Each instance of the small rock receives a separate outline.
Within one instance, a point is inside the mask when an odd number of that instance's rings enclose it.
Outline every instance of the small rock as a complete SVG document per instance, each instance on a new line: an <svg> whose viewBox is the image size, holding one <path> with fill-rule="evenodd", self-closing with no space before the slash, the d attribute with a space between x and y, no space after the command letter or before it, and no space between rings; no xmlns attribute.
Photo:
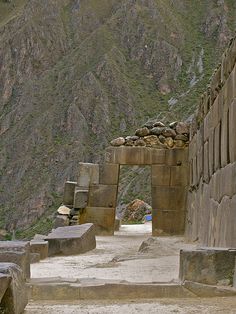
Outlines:
<svg viewBox="0 0 236 314"><path fill-rule="evenodd" d="M143 139L139 139L135 141L134 144L136 146L146 146L146 144L144 140Z"/></svg>
<svg viewBox="0 0 236 314"><path fill-rule="evenodd" d="M174 146L174 142L173 138L169 137L167 137L165 141L168 147L171 148Z"/></svg>
<svg viewBox="0 0 236 314"><path fill-rule="evenodd" d="M149 135L150 134L150 130L146 127L142 127L144 128L137 129L135 133L135 135L140 136L138 137L143 137Z"/></svg>
<svg viewBox="0 0 236 314"><path fill-rule="evenodd" d="M163 145L165 142L166 138L162 135L159 136L159 140Z"/></svg>
<svg viewBox="0 0 236 314"><path fill-rule="evenodd" d="M176 121L169 124L169 126L170 128L175 129L178 123L178 121Z"/></svg>
<svg viewBox="0 0 236 314"><path fill-rule="evenodd" d="M178 134L175 138L175 140L181 140L185 142L189 141L188 140L188 137L187 136L182 134Z"/></svg>
<svg viewBox="0 0 236 314"><path fill-rule="evenodd" d="M162 133L162 135L166 137L170 137L175 138L176 137L176 133L173 129L169 128L166 128Z"/></svg>
<svg viewBox="0 0 236 314"><path fill-rule="evenodd" d="M183 122L178 122L177 127L176 125L176 130L177 134L189 134L189 125L187 123Z"/></svg>
<svg viewBox="0 0 236 314"><path fill-rule="evenodd" d="M65 215L69 215L70 213L70 208L67 207L63 205L59 207L57 211L59 213L57 214Z"/></svg>
<svg viewBox="0 0 236 314"><path fill-rule="evenodd" d="M126 146L134 146L134 141L130 139L128 140L126 140L125 145Z"/></svg>
<svg viewBox="0 0 236 314"><path fill-rule="evenodd" d="M153 127L153 122L149 121L150 122L146 122L143 126L143 127L147 127L148 129L152 129Z"/></svg>
<svg viewBox="0 0 236 314"><path fill-rule="evenodd" d="M154 135L151 135L144 137L144 142L145 140L146 146L152 147L151 146L159 144L159 140L158 136Z"/></svg>
<svg viewBox="0 0 236 314"><path fill-rule="evenodd" d="M165 124L160 121L158 121L154 123L153 126L156 127L165 127Z"/></svg>
<svg viewBox="0 0 236 314"><path fill-rule="evenodd" d="M223 279L217 282L218 287L219 286L229 286L231 284L230 279Z"/></svg>
<svg viewBox="0 0 236 314"><path fill-rule="evenodd" d="M135 136L128 136L124 139L127 141L130 140L135 141L139 139L139 137L134 135Z"/></svg>
<svg viewBox="0 0 236 314"><path fill-rule="evenodd" d="M114 139L109 143L113 146L121 146L125 144L125 139L122 137L120 137L118 138Z"/></svg>
<svg viewBox="0 0 236 314"><path fill-rule="evenodd" d="M161 134L162 134L162 132L167 128L163 127L155 127L150 130L150 131L152 135L157 135L157 136Z"/></svg>
<svg viewBox="0 0 236 314"><path fill-rule="evenodd" d="M68 226L69 224L69 219L67 215L58 215L55 220L54 224L54 228L62 227L64 226Z"/></svg>
<svg viewBox="0 0 236 314"><path fill-rule="evenodd" d="M185 146L185 142L181 140L175 140L175 146L178 148L184 147Z"/></svg>

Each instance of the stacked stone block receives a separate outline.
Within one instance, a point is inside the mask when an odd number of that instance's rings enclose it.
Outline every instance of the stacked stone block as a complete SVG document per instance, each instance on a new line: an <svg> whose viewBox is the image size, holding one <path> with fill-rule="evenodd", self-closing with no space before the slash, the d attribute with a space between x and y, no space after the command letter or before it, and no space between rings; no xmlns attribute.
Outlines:
<svg viewBox="0 0 236 314"><path fill-rule="evenodd" d="M236 230L235 226L236 208L235 204L236 192L236 140L235 142L236 129L236 39L234 39L222 57L222 62L214 74L207 92L202 96L198 113L195 119L198 123L193 123L190 134L191 141L189 145L190 183L187 205L187 214L186 235L189 240L198 240L204 245L213 246L232 247L236 247Z"/></svg>

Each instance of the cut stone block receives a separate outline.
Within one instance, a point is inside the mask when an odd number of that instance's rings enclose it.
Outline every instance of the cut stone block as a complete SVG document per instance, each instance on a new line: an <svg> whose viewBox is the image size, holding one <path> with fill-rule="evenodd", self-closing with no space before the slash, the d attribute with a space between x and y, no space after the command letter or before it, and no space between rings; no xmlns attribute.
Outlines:
<svg viewBox="0 0 236 314"><path fill-rule="evenodd" d="M115 185L95 185L90 187L89 196L88 207L96 207L115 208L116 206L117 192L117 188L119 188Z"/></svg>
<svg viewBox="0 0 236 314"><path fill-rule="evenodd" d="M62 227L67 226L69 226L69 219L67 215L57 215L57 216L54 223L54 228Z"/></svg>
<svg viewBox="0 0 236 314"><path fill-rule="evenodd" d="M234 274L233 283L233 287L236 288L236 257L235 259L235 263Z"/></svg>
<svg viewBox="0 0 236 314"><path fill-rule="evenodd" d="M41 256L40 257L41 260L47 258L48 256L48 242L46 241L31 241L30 244L30 252L33 253L37 253Z"/></svg>
<svg viewBox="0 0 236 314"><path fill-rule="evenodd" d="M15 264L11 263L0 263L0 273L8 276L12 279L3 297L2 298L0 305L0 313L19 314L23 313L24 310L28 302L28 293L27 288L25 282L25 278L23 273L19 266Z"/></svg>
<svg viewBox="0 0 236 314"><path fill-rule="evenodd" d="M177 211L184 210L186 206L186 201L187 189L184 187L174 187L160 186L154 187L153 185L152 190L152 207L153 209L164 210L175 210Z"/></svg>
<svg viewBox="0 0 236 314"><path fill-rule="evenodd" d="M170 181L171 175L170 170L170 166L162 165L152 165L151 170L152 186L157 186L161 185L168 186L170 185Z"/></svg>
<svg viewBox="0 0 236 314"><path fill-rule="evenodd" d="M152 234L153 236L170 235L180 235L184 234L185 226L185 218L186 214L185 211L162 210L156 210L154 209L152 213Z"/></svg>
<svg viewBox="0 0 236 314"><path fill-rule="evenodd" d="M171 186L187 186L188 184L189 167L187 166L172 166L171 169L171 180L170 182Z"/></svg>
<svg viewBox="0 0 236 314"><path fill-rule="evenodd" d="M181 281L190 281L197 282L205 284L213 285L220 284L225 281L225 278L229 280L228 284L232 285L233 281L233 276L235 265L236 249L218 248L207 248L202 248L194 250L180 250L180 269L179 274Z"/></svg>
<svg viewBox="0 0 236 314"><path fill-rule="evenodd" d="M100 165L99 166L99 184L108 185L118 185L119 176L119 172L120 166L117 164L102 164Z"/></svg>
<svg viewBox="0 0 236 314"><path fill-rule="evenodd" d="M220 133L221 127L220 123L216 126L214 134L214 171L217 171L220 167Z"/></svg>
<svg viewBox="0 0 236 314"><path fill-rule="evenodd" d="M120 147L109 147L106 149L106 153L105 158L107 163L110 163L124 165L136 165L147 164L147 165L152 163L152 153L151 155L152 150L151 148L143 147L127 147L124 146Z"/></svg>
<svg viewBox="0 0 236 314"><path fill-rule="evenodd" d="M78 183L79 188L80 187L87 188L87 190L90 185L98 184L99 182L99 166L98 164L88 163L79 163Z"/></svg>
<svg viewBox="0 0 236 314"><path fill-rule="evenodd" d="M40 254L38 253L30 253L30 264L36 263L40 262Z"/></svg>
<svg viewBox="0 0 236 314"><path fill-rule="evenodd" d="M228 111L224 111L223 113L221 129L221 167L223 167L227 165L229 161L229 142L228 117L229 113Z"/></svg>
<svg viewBox="0 0 236 314"><path fill-rule="evenodd" d="M81 209L86 207L88 203L88 190L75 189L77 190L75 190L74 199L74 208L77 209Z"/></svg>
<svg viewBox="0 0 236 314"><path fill-rule="evenodd" d="M22 270L26 279L30 278L30 246L29 242L17 241L0 241L0 262L9 263L14 263L18 265Z"/></svg>
<svg viewBox="0 0 236 314"><path fill-rule="evenodd" d="M174 149L170 149L166 150L166 157L165 164L168 165L173 166L177 166L184 165L188 163L188 148L176 148Z"/></svg>
<svg viewBox="0 0 236 314"><path fill-rule="evenodd" d="M73 206L74 200L74 195L75 189L77 185L77 182L75 182L67 181L65 184L64 189L63 204L69 206Z"/></svg>
<svg viewBox="0 0 236 314"><path fill-rule="evenodd" d="M49 246L49 250L48 255L50 256L59 255L63 255L65 256L70 255L81 254L93 249L96 247L95 228L93 224L87 223L88 224L79 225L64 227L60 227L54 230L44 239L48 241Z"/></svg>
<svg viewBox="0 0 236 314"><path fill-rule="evenodd" d="M10 284L12 279L11 278L9 275L3 274L0 273L0 314L1 312L1 301L6 291Z"/></svg>
<svg viewBox="0 0 236 314"><path fill-rule="evenodd" d="M209 181L209 145L207 141L204 145L204 159L203 170L203 174L204 182L208 183Z"/></svg>
<svg viewBox="0 0 236 314"><path fill-rule="evenodd" d="M210 178L213 174L214 170L214 130L210 130L209 133L209 172Z"/></svg>
<svg viewBox="0 0 236 314"><path fill-rule="evenodd" d="M95 227L95 231L96 235L113 235L114 233L115 217L115 208L92 207L91 207L87 207L83 212L80 217L80 223L93 223Z"/></svg>

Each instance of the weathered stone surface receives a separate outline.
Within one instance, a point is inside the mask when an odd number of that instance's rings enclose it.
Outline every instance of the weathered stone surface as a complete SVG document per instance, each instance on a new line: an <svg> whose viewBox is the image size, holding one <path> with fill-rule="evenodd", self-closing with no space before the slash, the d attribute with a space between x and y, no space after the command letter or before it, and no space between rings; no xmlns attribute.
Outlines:
<svg viewBox="0 0 236 314"><path fill-rule="evenodd" d="M80 217L80 223L82 224L87 223L89 222L94 224L95 230L95 234L98 235L113 235L114 233L115 221L115 208L94 207L87 207L83 212Z"/></svg>
<svg viewBox="0 0 236 314"><path fill-rule="evenodd" d="M66 227L62 227L55 229L44 239L48 241L49 248L48 249L48 256L61 255L70 255L81 254L93 249L96 247L95 232L95 226L91 223L87 223L87 224L71 226Z"/></svg>
<svg viewBox="0 0 236 314"><path fill-rule="evenodd" d="M115 220L114 232L115 231L119 231L121 224L121 220L120 219L116 217Z"/></svg>
<svg viewBox="0 0 236 314"><path fill-rule="evenodd" d="M167 137L165 141L165 142L169 148L172 148L174 146L174 142L173 138L169 137Z"/></svg>
<svg viewBox="0 0 236 314"><path fill-rule="evenodd" d="M233 287L236 288L236 259L235 257L235 261L234 274L233 283Z"/></svg>
<svg viewBox="0 0 236 314"><path fill-rule="evenodd" d="M114 139L109 143L113 146L120 146L125 144L125 139L122 137L120 137L118 138Z"/></svg>
<svg viewBox="0 0 236 314"><path fill-rule="evenodd" d="M118 187L115 185L94 185L90 187L88 205L88 207L101 207L114 208L116 207L117 189Z"/></svg>
<svg viewBox="0 0 236 314"><path fill-rule="evenodd" d="M177 136L176 134L175 140L180 140L186 142L188 141L188 137L187 136L182 134L178 134Z"/></svg>
<svg viewBox="0 0 236 314"><path fill-rule="evenodd" d="M59 207L57 211L58 214L63 215L69 215L70 213L70 208L66 206L63 205Z"/></svg>
<svg viewBox="0 0 236 314"><path fill-rule="evenodd" d="M17 241L0 241L0 262L8 263L14 263L20 266L24 274L25 278L30 278L30 246L29 242Z"/></svg>
<svg viewBox="0 0 236 314"><path fill-rule="evenodd" d="M165 162L167 165L171 165L171 166L187 164L188 162L188 148L177 148L175 149L167 150L166 153L166 158Z"/></svg>
<svg viewBox="0 0 236 314"><path fill-rule="evenodd" d="M134 142L134 145L137 146L146 146L146 142L142 139L140 138Z"/></svg>
<svg viewBox="0 0 236 314"><path fill-rule="evenodd" d="M74 206L72 206L76 209L78 209L85 208L87 206L88 202L88 190L83 190L76 188L74 195Z"/></svg>
<svg viewBox="0 0 236 314"><path fill-rule="evenodd" d="M221 128L220 124L218 124L215 129L214 136L214 171L217 171L220 167L220 132Z"/></svg>
<svg viewBox="0 0 236 314"><path fill-rule="evenodd" d="M177 211L184 210L186 206L186 197L187 191L185 187L163 186L152 186L152 205L153 209L164 210L175 210Z"/></svg>
<svg viewBox="0 0 236 314"><path fill-rule="evenodd" d="M153 236L170 235L177 235L184 234L185 224L185 211L165 210L153 210L152 215L152 234Z"/></svg>
<svg viewBox="0 0 236 314"><path fill-rule="evenodd" d="M167 128L165 127L155 127L150 130L151 134L156 135L158 136L162 134L162 132Z"/></svg>
<svg viewBox="0 0 236 314"><path fill-rule="evenodd" d="M36 263L40 262L40 254L38 253L30 253L30 264Z"/></svg>
<svg viewBox="0 0 236 314"><path fill-rule="evenodd" d="M75 182L67 181L65 184L64 189L63 204L69 206L73 206L74 199L74 195L75 189L77 185L77 182Z"/></svg>
<svg viewBox="0 0 236 314"><path fill-rule="evenodd" d="M187 186L188 184L189 167L187 166L171 166L171 176L170 185L173 186Z"/></svg>
<svg viewBox="0 0 236 314"><path fill-rule="evenodd" d="M156 127L165 127L165 124L160 121L158 121L154 123L153 126Z"/></svg>
<svg viewBox="0 0 236 314"><path fill-rule="evenodd" d="M177 124L178 126L178 121L175 121L169 124L170 129L171 128L176 129Z"/></svg>
<svg viewBox="0 0 236 314"><path fill-rule="evenodd" d="M69 224L69 219L67 215L57 215L57 216L54 223L54 228L62 227L64 226L68 226ZM42 237L43 239L43 236Z"/></svg>
<svg viewBox="0 0 236 314"><path fill-rule="evenodd" d="M231 163L236 161L236 143L235 139L236 129L236 122L235 124L236 118L236 100L234 100L231 104L229 108L229 144L230 142L229 147L230 161ZM236 82L235 83L236 85Z"/></svg>
<svg viewBox="0 0 236 314"><path fill-rule="evenodd" d="M185 146L185 142L182 140L175 140L175 144L176 148L183 148Z"/></svg>
<svg viewBox="0 0 236 314"><path fill-rule="evenodd" d="M152 129L153 127L154 122L149 121L145 123L142 127L147 127L148 129Z"/></svg>
<svg viewBox="0 0 236 314"><path fill-rule="evenodd" d="M223 114L221 128L221 167L222 167L226 166L229 161L229 136L228 123L229 113L228 111L224 111Z"/></svg>
<svg viewBox="0 0 236 314"><path fill-rule="evenodd" d="M6 291L10 284L12 279L9 275L3 274L0 273L0 314L1 312L1 301Z"/></svg>
<svg viewBox="0 0 236 314"><path fill-rule="evenodd" d="M30 252L33 253L37 253L41 256L40 257L41 260L47 258L48 256L48 242L46 241L38 241L32 240L30 243Z"/></svg>
<svg viewBox="0 0 236 314"><path fill-rule="evenodd" d="M148 135L150 136L146 136L145 135L144 140L146 144L146 146L150 146L150 147L154 146L158 146L158 144L160 144L158 136L154 135Z"/></svg>
<svg viewBox="0 0 236 314"><path fill-rule="evenodd" d="M151 180L152 186L157 186L161 185L168 186L170 185L171 175L170 170L170 166L162 165L152 165L151 170Z"/></svg>
<svg viewBox="0 0 236 314"><path fill-rule="evenodd" d="M0 274L6 275L10 277L12 279L9 286L4 295L2 298L0 305L0 312L5 314L19 314L23 313L24 309L26 306L28 302L28 297L27 288L25 282L25 278L23 273L19 266L15 264L11 263L0 263Z"/></svg>
<svg viewBox="0 0 236 314"><path fill-rule="evenodd" d="M176 134L175 130L170 128L165 128L161 134L166 137L170 137L175 138Z"/></svg>
<svg viewBox="0 0 236 314"><path fill-rule="evenodd" d="M118 185L119 174L120 168L119 164L100 164L99 167L99 184L106 185Z"/></svg>
<svg viewBox="0 0 236 314"><path fill-rule="evenodd" d="M122 221L129 222L142 222L145 217L146 214L151 214L152 207L150 205L143 201L138 199L135 199L128 204L123 211L122 216Z"/></svg>
<svg viewBox="0 0 236 314"><path fill-rule="evenodd" d="M178 124L176 126L176 130L177 134L189 134L189 125L187 123L183 122L178 122Z"/></svg>
<svg viewBox="0 0 236 314"><path fill-rule="evenodd" d="M99 182L99 166L98 164L86 163L79 163L78 180L78 186L80 187L87 188L91 185L100 183Z"/></svg>
<svg viewBox="0 0 236 314"><path fill-rule="evenodd" d="M141 137L142 137L146 136L150 134L150 130L146 127L142 127L144 128L137 129L135 132L135 135Z"/></svg>
<svg viewBox="0 0 236 314"><path fill-rule="evenodd" d="M234 283L233 282L233 274L235 265L236 249L210 248L201 248L203 249L192 250L194 251L184 250L180 250L180 279L183 281L187 280L207 284L214 285L220 283L225 279L230 279L230 284Z"/></svg>
<svg viewBox="0 0 236 314"><path fill-rule="evenodd" d="M204 166L203 172L203 176L204 182L208 183L209 181L209 144L207 141L204 145L204 159L203 168Z"/></svg>

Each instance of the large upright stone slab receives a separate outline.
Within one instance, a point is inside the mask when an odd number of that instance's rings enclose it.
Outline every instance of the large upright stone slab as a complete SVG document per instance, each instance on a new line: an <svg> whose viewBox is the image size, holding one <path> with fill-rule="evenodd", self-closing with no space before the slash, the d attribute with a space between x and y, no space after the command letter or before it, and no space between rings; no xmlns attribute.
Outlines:
<svg viewBox="0 0 236 314"><path fill-rule="evenodd" d="M116 206L117 192L117 185L103 185L99 184L101 185L96 185L90 186L89 194L88 207L96 207L115 208Z"/></svg>
<svg viewBox="0 0 236 314"><path fill-rule="evenodd" d="M74 208L77 209L81 209L86 207L88 203L88 190L81 190L81 187L80 189L76 189L74 195Z"/></svg>
<svg viewBox="0 0 236 314"><path fill-rule="evenodd" d="M17 241L0 241L0 264L1 262L8 263L14 263L18 265L22 270L24 274L25 278L30 278L30 246L29 242Z"/></svg>
<svg viewBox="0 0 236 314"><path fill-rule="evenodd" d="M236 118L236 99L234 99L229 108L229 141L230 145L229 146L230 162L232 163L236 161L236 143L235 139L236 129L236 122L235 124ZM235 89L236 91L236 88Z"/></svg>
<svg viewBox="0 0 236 314"><path fill-rule="evenodd" d="M9 275L5 274L1 274L0 272L0 314L1 312L1 301L6 291L10 284L12 279Z"/></svg>
<svg viewBox="0 0 236 314"><path fill-rule="evenodd" d="M38 253L40 256L40 260L44 259L48 257L48 241L37 241L35 240L30 242L30 252L33 253Z"/></svg>
<svg viewBox="0 0 236 314"><path fill-rule="evenodd" d="M167 149L166 152L165 164L168 165L173 166L177 166L184 165L188 164L188 148L177 148L173 149Z"/></svg>
<svg viewBox="0 0 236 314"><path fill-rule="evenodd" d="M49 250L48 252L49 256L62 255L66 256L69 255L81 254L93 249L96 247L95 230L95 226L91 223L86 223L88 224L70 226L66 227L60 227L52 231L45 239L49 244Z"/></svg>
<svg viewBox="0 0 236 314"><path fill-rule="evenodd" d="M115 208L94 207L86 207L86 209L82 212L80 216L80 220L79 220L81 224L87 223L89 222L94 224L95 228L95 234L98 235L112 235L114 234L115 222Z"/></svg>
<svg viewBox="0 0 236 314"><path fill-rule="evenodd" d="M170 166L162 165L152 165L151 170L151 176L152 182L151 180L152 186L157 186L161 185L168 186L170 185L171 177L171 168Z"/></svg>
<svg viewBox="0 0 236 314"><path fill-rule="evenodd" d="M185 211L169 210L159 210L153 209L152 214L152 235L154 236L171 235L182 235L184 234L185 226L185 219L186 213Z"/></svg>
<svg viewBox="0 0 236 314"><path fill-rule="evenodd" d="M99 182L99 166L98 164L86 163L79 163L78 183L79 188L80 187L87 188L91 185L98 184Z"/></svg>
<svg viewBox="0 0 236 314"><path fill-rule="evenodd" d="M22 314L28 302L28 296L26 284L24 275L22 271L18 265L11 263L0 263L0 274L6 275L10 277L11 281L9 285L2 298L0 305L0 313L9 314Z"/></svg>
<svg viewBox="0 0 236 314"><path fill-rule="evenodd" d="M74 195L75 189L77 185L77 182L67 181L65 184L64 189L63 204L69 206L73 206L74 200Z"/></svg>
<svg viewBox="0 0 236 314"><path fill-rule="evenodd" d="M153 209L166 210L177 210L175 211L185 210L186 204L186 199L187 191L185 187L177 186L152 186L152 205Z"/></svg>
<svg viewBox="0 0 236 314"><path fill-rule="evenodd" d="M99 165L99 184L106 185L118 185L119 176L119 172L120 168L119 164L110 164L106 163L108 164L103 164Z"/></svg>

